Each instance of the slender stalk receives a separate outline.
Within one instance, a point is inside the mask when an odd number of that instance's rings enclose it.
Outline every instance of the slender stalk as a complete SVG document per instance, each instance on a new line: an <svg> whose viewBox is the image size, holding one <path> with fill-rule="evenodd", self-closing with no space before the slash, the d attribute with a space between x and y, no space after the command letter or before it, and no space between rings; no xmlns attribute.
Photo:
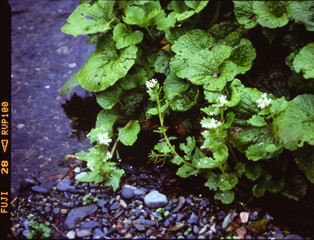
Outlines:
<svg viewBox="0 0 314 240"><path fill-rule="evenodd" d="M154 42L156 39L152 33L149 29L150 28L146 27L145 28L149 34L150 36L153 40Z"/></svg>

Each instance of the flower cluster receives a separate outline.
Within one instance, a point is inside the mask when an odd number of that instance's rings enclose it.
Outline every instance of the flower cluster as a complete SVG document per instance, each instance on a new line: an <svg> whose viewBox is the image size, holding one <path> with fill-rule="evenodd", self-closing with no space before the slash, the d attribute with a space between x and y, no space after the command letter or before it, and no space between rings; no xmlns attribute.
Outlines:
<svg viewBox="0 0 314 240"><path fill-rule="evenodd" d="M228 103L227 97L224 95L222 95L218 97L218 101L216 105L218 107L222 107L227 103Z"/></svg>
<svg viewBox="0 0 314 240"><path fill-rule="evenodd" d="M262 94L261 98L260 98L255 102L259 105L257 105L260 109L264 109L264 108L269 106L271 104L272 100L273 99L268 98L266 93Z"/></svg>
<svg viewBox="0 0 314 240"><path fill-rule="evenodd" d="M154 78L150 80L145 83L146 86L149 90L153 88L157 85L158 82L156 78L155 80Z"/></svg>
<svg viewBox="0 0 314 240"><path fill-rule="evenodd" d="M109 136L108 132L106 132L102 134L100 133L97 135L99 143L99 144L103 144L109 146L109 145L112 140Z"/></svg>
<svg viewBox="0 0 314 240"><path fill-rule="evenodd" d="M212 129L219 127L221 124L222 123L217 120L213 118L208 118L210 119L204 119L202 122L202 126L203 128Z"/></svg>

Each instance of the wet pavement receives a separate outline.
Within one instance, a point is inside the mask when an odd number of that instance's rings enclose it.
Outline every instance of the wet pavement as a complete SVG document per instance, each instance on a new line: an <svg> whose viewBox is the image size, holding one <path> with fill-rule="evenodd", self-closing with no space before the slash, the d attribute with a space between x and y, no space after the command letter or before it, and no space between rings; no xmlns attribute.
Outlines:
<svg viewBox="0 0 314 240"><path fill-rule="evenodd" d="M12 82L12 154L12 162L11 179L12 195L16 194L19 180L25 177L33 176L46 185L49 176L67 171L68 162L64 160L67 154L72 154L90 147L88 140L81 136L79 140L73 136L77 135L71 125L71 121L66 115L62 106L70 96L63 96L57 91L69 78L72 74L82 66L95 47L85 43L87 36L75 37L67 35L61 32L60 28L77 5L79 1L64 1L10 0L12 15ZM80 96L84 96L88 93L78 87L74 91Z"/></svg>

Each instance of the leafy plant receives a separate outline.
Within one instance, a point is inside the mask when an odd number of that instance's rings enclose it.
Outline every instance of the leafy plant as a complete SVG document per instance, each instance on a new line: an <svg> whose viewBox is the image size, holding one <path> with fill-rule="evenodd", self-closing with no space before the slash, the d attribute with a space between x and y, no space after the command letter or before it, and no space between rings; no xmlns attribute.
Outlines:
<svg viewBox="0 0 314 240"><path fill-rule="evenodd" d="M30 221L29 228L30 228L27 234L27 239L48 239L50 236L51 231L49 227L50 223L46 221L47 222L41 223L37 222L36 218L33 215L29 215L28 218L29 223Z"/></svg>
<svg viewBox="0 0 314 240"><path fill-rule="evenodd" d="M87 195L83 196L83 205L86 205L91 204L98 201L98 198L93 196L90 194L85 194Z"/></svg>
<svg viewBox="0 0 314 240"><path fill-rule="evenodd" d="M207 180L205 185L215 192L214 197L225 203L232 203L239 192L250 192L249 196L262 197L266 191L282 194L295 200L305 195L308 183L313 183L313 173L307 167L313 165L313 158L308 158L314 146L314 95L310 94L313 89L313 43L308 32L313 31L313 1L226 1L224 8L217 0L205 1L128 1L124 0L100 1L83 1L69 17L61 31L74 36L88 34L90 44L96 43L96 48L82 68L62 87L61 92L68 93L78 85L97 94L96 100L103 109L98 115L95 128L87 135L95 145L87 152L81 152L76 155L86 162L90 171L76 176L80 181L103 182L117 189L121 177L124 173L112 159L119 143L129 146L133 145L141 131L152 131L160 135L160 140L148 154L152 160L160 164L172 163L178 166L177 175L184 178L200 174ZM149 121L154 127L149 128L145 125Z"/></svg>

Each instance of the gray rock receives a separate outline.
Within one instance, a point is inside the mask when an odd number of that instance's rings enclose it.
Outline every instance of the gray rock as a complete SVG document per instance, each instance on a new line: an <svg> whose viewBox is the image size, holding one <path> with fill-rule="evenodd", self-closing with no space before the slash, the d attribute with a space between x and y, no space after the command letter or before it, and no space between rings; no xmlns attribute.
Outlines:
<svg viewBox="0 0 314 240"><path fill-rule="evenodd" d="M22 233L22 234L25 238L29 239L28 234L29 236L29 230L24 230Z"/></svg>
<svg viewBox="0 0 314 240"><path fill-rule="evenodd" d="M286 240L303 240L304 238L299 235L295 234L291 234L287 235L283 238Z"/></svg>
<svg viewBox="0 0 314 240"><path fill-rule="evenodd" d="M199 227L196 225L194 225L193 228L193 232L194 234L198 234L199 232Z"/></svg>
<svg viewBox="0 0 314 240"><path fill-rule="evenodd" d="M144 226L141 224L134 222L133 225L138 231L145 231L146 230L145 226Z"/></svg>
<svg viewBox="0 0 314 240"><path fill-rule="evenodd" d="M132 199L134 196L134 189L128 188L123 188L121 192L121 194L122 198L127 199Z"/></svg>
<svg viewBox="0 0 314 240"><path fill-rule="evenodd" d="M91 221L83 223L80 227L80 230L87 230L91 231L95 228L97 227L101 227L101 224L97 221L93 220L95 221Z"/></svg>
<svg viewBox="0 0 314 240"><path fill-rule="evenodd" d="M66 177L57 184L57 189L60 191L67 191L69 189L71 182L71 180L70 179Z"/></svg>
<svg viewBox="0 0 314 240"><path fill-rule="evenodd" d="M53 211L54 214L58 214L60 212L60 208L54 208Z"/></svg>
<svg viewBox="0 0 314 240"><path fill-rule="evenodd" d="M86 237L91 235L92 233L88 230L80 230L76 231L77 238L78 237Z"/></svg>
<svg viewBox="0 0 314 240"><path fill-rule="evenodd" d="M35 193L36 192L44 194L47 194L49 191L45 188L38 186L32 186L31 190L32 189Z"/></svg>
<svg viewBox="0 0 314 240"><path fill-rule="evenodd" d="M164 227L168 228L170 226L171 222L167 219L166 219L163 224Z"/></svg>
<svg viewBox="0 0 314 240"><path fill-rule="evenodd" d="M111 211L116 210L120 208L120 203L118 202L114 202L110 207L110 209Z"/></svg>
<svg viewBox="0 0 314 240"><path fill-rule="evenodd" d="M186 215L179 213L178 213L176 219L177 222L179 222L186 217L184 216Z"/></svg>
<svg viewBox="0 0 314 240"><path fill-rule="evenodd" d="M141 189L135 189L134 191L134 195L139 196L143 196L147 193L143 190Z"/></svg>
<svg viewBox="0 0 314 240"><path fill-rule="evenodd" d="M146 205L150 208L157 208L165 206L168 202L168 201L167 197L163 194L159 193L159 192L155 190L153 191L152 191L148 194L145 196L144 201Z"/></svg>
<svg viewBox="0 0 314 240"><path fill-rule="evenodd" d="M173 208L173 203L174 202L170 201L168 203L164 208L165 211L171 211Z"/></svg>
<svg viewBox="0 0 314 240"><path fill-rule="evenodd" d="M138 219L136 222L140 223L147 226L152 226L150 227L156 226L156 222L154 221L143 219Z"/></svg>
<svg viewBox="0 0 314 240"><path fill-rule="evenodd" d="M93 239L103 239L105 235L102 231L101 229L97 228L94 230L94 234Z"/></svg>
<svg viewBox="0 0 314 240"><path fill-rule="evenodd" d="M75 239L76 235L74 230L72 230L66 234L66 237L69 239Z"/></svg>
<svg viewBox="0 0 314 240"><path fill-rule="evenodd" d="M197 215L193 214L192 214L188 220L187 222L190 224L197 224L199 219L199 217Z"/></svg>
<svg viewBox="0 0 314 240"><path fill-rule="evenodd" d="M35 185L38 183L34 180L29 178L24 178L26 179L22 179L20 182L20 188L27 188Z"/></svg>
<svg viewBox="0 0 314 240"><path fill-rule="evenodd" d="M97 205L100 207L104 207L107 203L107 201L102 199L100 199L97 201Z"/></svg>
<svg viewBox="0 0 314 240"><path fill-rule="evenodd" d="M72 229L74 228L77 221L82 220L93 213L97 211L97 206L94 204L86 206L85 206L72 209L68 214L65 220L64 224L66 229Z"/></svg>
<svg viewBox="0 0 314 240"><path fill-rule="evenodd" d="M51 207L50 206L46 206L44 209L45 212L48 213L51 211Z"/></svg>
<svg viewBox="0 0 314 240"><path fill-rule="evenodd" d="M182 207L185 203L185 198L182 196L180 196L178 202L177 206L172 210L172 213L178 212Z"/></svg>

